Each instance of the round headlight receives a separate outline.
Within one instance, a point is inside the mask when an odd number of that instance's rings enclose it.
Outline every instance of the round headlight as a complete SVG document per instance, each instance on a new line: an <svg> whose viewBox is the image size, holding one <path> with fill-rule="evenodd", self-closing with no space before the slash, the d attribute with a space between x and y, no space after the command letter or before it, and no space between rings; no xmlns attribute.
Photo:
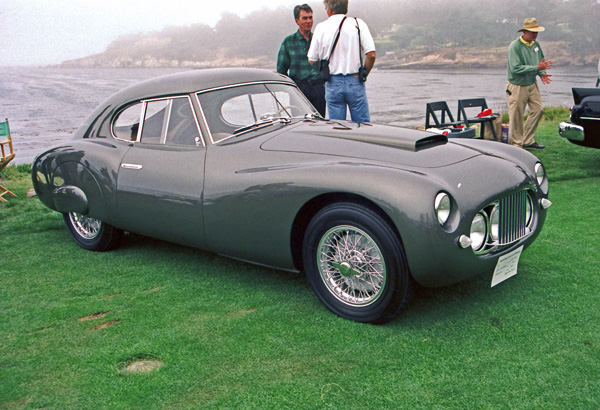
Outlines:
<svg viewBox="0 0 600 410"><path fill-rule="evenodd" d="M437 195L435 199L434 206L435 211L438 221L441 225L445 224L449 218L451 210L451 203L449 195L443 192L442 192Z"/></svg>
<svg viewBox="0 0 600 410"><path fill-rule="evenodd" d="M492 210L490 216L490 234L493 241L496 242L499 240L499 236L500 214L500 209L498 205L495 205Z"/></svg>
<svg viewBox="0 0 600 410"><path fill-rule="evenodd" d="M532 221L533 209L533 205L531 197L528 194L526 204L526 213L525 218L526 216L526 222L525 227L529 227Z"/></svg>
<svg viewBox="0 0 600 410"><path fill-rule="evenodd" d="M539 161L538 163L536 163L534 168L536 177L539 186L540 185L541 186L544 181L546 176L546 172L543 166Z"/></svg>
<svg viewBox="0 0 600 410"><path fill-rule="evenodd" d="M472 248L477 251L481 250L485 244L487 237L487 222L485 216L481 213L477 213L474 218L471 225L470 236L471 241L472 239Z"/></svg>

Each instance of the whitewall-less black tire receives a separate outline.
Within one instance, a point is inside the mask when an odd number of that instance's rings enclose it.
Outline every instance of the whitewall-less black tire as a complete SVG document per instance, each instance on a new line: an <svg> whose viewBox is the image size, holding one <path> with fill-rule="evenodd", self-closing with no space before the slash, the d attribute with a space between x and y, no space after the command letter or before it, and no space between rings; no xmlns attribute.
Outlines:
<svg viewBox="0 0 600 410"><path fill-rule="evenodd" d="M364 206L352 203L340 203L327 206L318 212L308 225L303 244L303 258L306 274L313 289L321 301L332 311L342 317L359 322L376 323L384 323L396 317L407 305L412 297L413 285L408 268L404 248L396 233L385 219L374 211Z"/></svg>
<svg viewBox="0 0 600 410"><path fill-rule="evenodd" d="M77 244L84 249L95 251L106 251L115 247L119 242L124 232L98 219L91 218L81 214L71 212L63 214L64 221L71 235Z"/></svg>

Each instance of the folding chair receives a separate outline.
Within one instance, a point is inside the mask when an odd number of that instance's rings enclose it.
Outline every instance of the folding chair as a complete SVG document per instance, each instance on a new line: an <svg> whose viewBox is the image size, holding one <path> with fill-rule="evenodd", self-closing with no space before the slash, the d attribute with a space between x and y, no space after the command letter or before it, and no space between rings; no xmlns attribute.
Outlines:
<svg viewBox="0 0 600 410"><path fill-rule="evenodd" d="M0 137L7 137L7 141L0 141L0 149L1 153L0 162L0 172L14 159L15 155L13 149L8 120L6 117L5 122L0 122ZM0 185L0 202L6 202L6 199L3 198L5 194L16 196L16 195L6 188Z"/></svg>
<svg viewBox="0 0 600 410"><path fill-rule="evenodd" d="M464 121L455 121L445 100L444 101L432 102L426 104L426 121L425 128L428 129L432 127L440 129L445 128L449 129L448 137L459 138L473 138L475 135L475 129L467 126ZM440 116L438 119L437 112L439 112ZM431 120L433 120L433 125L431 121Z"/></svg>
<svg viewBox="0 0 600 410"><path fill-rule="evenodd" d="M462 118L468 128L470 123L481 123L480 136L478 137L483 138L486 123L490 127L494 140L498 140L498 136L494 127L494 120L500 116L497 114L491 114L480 117L476 115L472 117L467 117L467 109L477 108L476 114L479 114L488 109L488 106L485 98L473 98L469 99L464 99L458 100L458 121Z"/></svg>
<svg viewBox="0 0 600 410"><path fill-rule="evenodd" d="M439 101L435 102L431 102L426 104L426 119L425 128L427 129L434 125L435 128L454 127L466 123L463 121L455 121L446 102L447 101ZM440 118L438 118L437 111L440 115ZM450 121L446 121L447 118ZM433 120L433 123L430 121Z"/></svg>

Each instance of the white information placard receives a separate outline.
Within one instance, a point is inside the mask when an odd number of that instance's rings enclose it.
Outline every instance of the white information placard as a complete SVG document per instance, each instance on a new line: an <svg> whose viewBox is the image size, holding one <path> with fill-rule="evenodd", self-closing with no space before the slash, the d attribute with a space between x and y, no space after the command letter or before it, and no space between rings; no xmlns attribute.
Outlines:
<svg viewBox="0 0 600 410"><path fill-rule="evenodd" d="M509 253L499 258L493 276L491 286L492 287L517 274L518 263L524 246L520 246L520 247Z"/></svg>

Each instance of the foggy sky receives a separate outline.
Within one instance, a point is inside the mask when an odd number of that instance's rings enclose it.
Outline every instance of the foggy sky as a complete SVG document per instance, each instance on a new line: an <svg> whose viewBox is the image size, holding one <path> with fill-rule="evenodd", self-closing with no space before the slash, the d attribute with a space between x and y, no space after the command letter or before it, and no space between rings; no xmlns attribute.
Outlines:
<svg viewBox="0 0 600 410"><path fill-rule="evenodd" d="M205 24L214 27L224 12L234 13L242 17L252 12L284 6L292 8L300 2L292 0L113 0L0 0L0 66L48 65L103 52L110 43L121 35L160 30L169 26L183 26L195 24Z"/></svg>

